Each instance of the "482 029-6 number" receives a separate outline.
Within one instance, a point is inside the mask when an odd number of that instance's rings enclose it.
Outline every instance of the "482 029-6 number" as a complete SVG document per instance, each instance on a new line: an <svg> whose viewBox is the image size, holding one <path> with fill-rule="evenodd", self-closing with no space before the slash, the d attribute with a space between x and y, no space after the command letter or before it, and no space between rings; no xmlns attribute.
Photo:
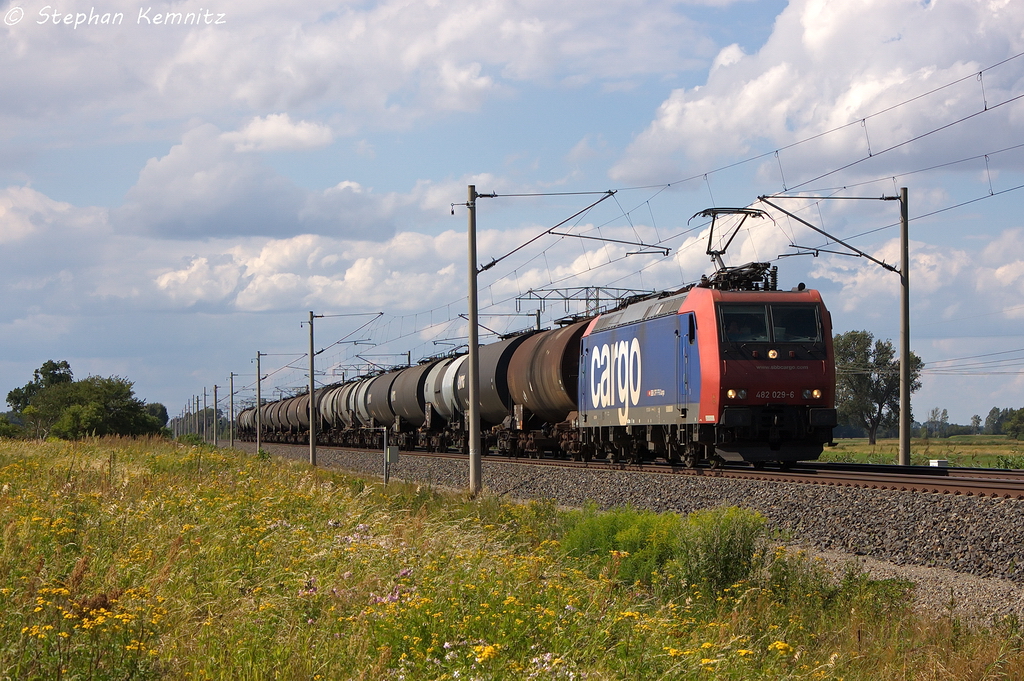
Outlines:
<svg viewBox="0 0 1024 681"><path fill-rule="evenodd" d="M755 396L756 399L783 399L787 398L791 399L796 397L796 391L758 391Z"/></svg>

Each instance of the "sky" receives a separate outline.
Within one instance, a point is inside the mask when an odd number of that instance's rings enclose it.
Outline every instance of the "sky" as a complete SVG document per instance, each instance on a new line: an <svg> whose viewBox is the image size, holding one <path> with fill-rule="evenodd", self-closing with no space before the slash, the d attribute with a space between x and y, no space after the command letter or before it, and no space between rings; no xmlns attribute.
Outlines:
<svg viewBox="0 0 1024 681"><path fill-rule="evenodd" d="M25 384L46 359L68 360L76 377L117 375L133 381L138 396L178 414L196 394L235 382L238 403L253 399L256 353L263 353L264 395L288 394L308 383L309 311L315 312L316 379L323 384L457 348L466 338L467 185L496 197L477 200L478 262L485 265L530 242L480 275L481 323L489 334L528 327L543 295L542 324L585 309L557 298L590 286L633 291L675 289L713 271L707 219L692 216L709 207L755 207L768 214L745 222L723 257L730 266L761 260L778 265L780 288L805 283L823 294L836 332L860 330L897 342L899 331L899 276L866 258L844 254L834 238L899 268L899 203L878 200L908 188L912 348L927 364L912 409L920 421L937 407L959 424L994 407L1024 407L1024 217L1024 3L1007 0L735 0L626 0L605 3L522 0L303 2L301 6L252 0L129 2L125 0L0 0L0 394ZM762 197L827 233L828 238L758 199ZM716 226L712 243L723 244L729 233Z"/></svg>

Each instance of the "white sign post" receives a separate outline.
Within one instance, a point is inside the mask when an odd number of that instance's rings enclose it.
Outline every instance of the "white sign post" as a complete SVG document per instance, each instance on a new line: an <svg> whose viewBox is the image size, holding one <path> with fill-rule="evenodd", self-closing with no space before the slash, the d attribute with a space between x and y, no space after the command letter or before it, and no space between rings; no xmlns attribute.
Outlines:
<svg viewBox="0 0 1024 681"><path fill-rule="evenodd" d="M389 481L389 464L396 463L398 462L399 454L399 448L396 446L388 446L387 436L388 428L382 428L384 435L383 445L384 461L384 485L386 486Z"/></svg>

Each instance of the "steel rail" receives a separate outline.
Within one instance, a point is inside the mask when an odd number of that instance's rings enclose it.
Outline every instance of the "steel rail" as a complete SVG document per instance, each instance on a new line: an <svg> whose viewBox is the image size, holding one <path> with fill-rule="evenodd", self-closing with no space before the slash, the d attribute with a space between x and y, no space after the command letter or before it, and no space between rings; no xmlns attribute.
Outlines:
<svg viewBox="0 0 1024 681"><path fill-rule="evenodd" d="M767 468L758 469L735 466L689 468L654 462L641 464L603 460L580 461L546 458L510 457L489 455L485 459L488 464L512 464L614 471L625 471L677 476L681 475L856 488L1011 499L1024 499L1024 470L945 468L917 466L910 468L872 464L838 464L826 462L802 463L789 469ZM459 453L405 451L403 455L454 460L468 460L467 455ZM375 449L322 446L325 451L373 453ZM303 445L274 443L283 448L305 450Z"/></svg>

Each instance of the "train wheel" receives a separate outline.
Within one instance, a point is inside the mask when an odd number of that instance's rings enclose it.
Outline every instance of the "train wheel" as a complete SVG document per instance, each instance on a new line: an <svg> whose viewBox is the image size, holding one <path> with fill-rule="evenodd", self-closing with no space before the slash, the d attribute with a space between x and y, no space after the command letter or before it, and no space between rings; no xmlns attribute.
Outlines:
<svg viewBox="0 0 1024 681"><path fill-rule="evenodd" d="M698 461L697 446L693 444L686 444L683 449L681 459L683 465L688 468L696 468Z"/></svg>

